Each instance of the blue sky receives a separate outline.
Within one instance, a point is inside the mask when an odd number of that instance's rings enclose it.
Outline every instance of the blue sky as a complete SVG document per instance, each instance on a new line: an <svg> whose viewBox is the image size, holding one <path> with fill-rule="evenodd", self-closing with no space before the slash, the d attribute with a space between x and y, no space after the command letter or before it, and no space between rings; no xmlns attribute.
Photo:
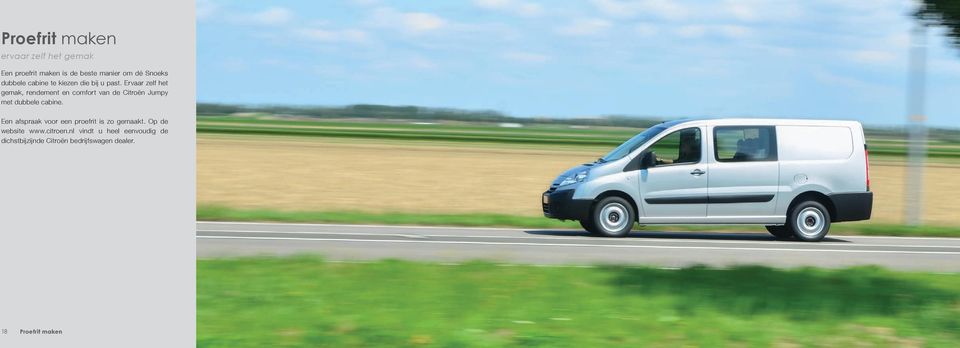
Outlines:
<svg viewBox="0 0 960 348"><path fill-rule="evenodd" d="M197 92L199 101L253 104L341 105L367 103L497 110L511 115L567 117L617 114L668 117L710 116L785 117L854 119L877 125L902 124L906 118L905 88L912 2L892 0L810 0L798 1L756 0L706 1L636 0L547 1L543 0L388 1L366 0L297 1L245 1L197 0ZM960 50L949 46L940 29L929 32L927 114L932 125L960 127Z"/></svg>

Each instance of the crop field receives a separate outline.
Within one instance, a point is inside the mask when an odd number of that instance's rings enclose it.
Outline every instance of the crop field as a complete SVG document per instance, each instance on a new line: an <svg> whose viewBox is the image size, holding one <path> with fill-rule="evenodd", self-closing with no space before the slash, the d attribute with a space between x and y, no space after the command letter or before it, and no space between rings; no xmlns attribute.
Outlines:
<svg viewBox="0 0 960 348"><path fill-rule="evenodd" d="M534 217L541 215L539 195L560 172L578 163L592 161L616 145L520 142L469 141L423 137L401 138L285 135L280 136L251 133L201 132L198 136L197 164L198 204L245 209L273 209L285 211L355 211L377 213L422 213L497 214ZM960 165L948 162L934 163L925 168L925 224L956 225L955 218L960 202L953 197L960 189ZM903 213L903 187L905 168L894 155L876 156L872 154L871 177L875 198L873 222L899 223ZM539 131L554 137L559 133L571 133L563 136L596 141L618 134L629 136L634 130L600 129L604 136L578 129L544 130L523 130L506 128L497 130L501 135L529 139L539 139ZM472 134L492 127L458 125L441 132L423 132L427 134ZM381 131L387 126L381 123L343 122L329 126L339 133L344 123L355 129L375 128ZM421 132L419 125L397 124L390 127L409 133ZM279 120L284 128L320 127L313 122L303 125ZM256 126L230 126L239 128Z"/></svg>
<svg viewBox="0 0 960 348"><path fill-rule="evenodd" d="M523 145L597 147L601 149L611 149L639 132L638 128L606 127L590 127L558 125L529 125L522 127L500 127L495 124L452 122L435 123L429 122L412 122L400 120L330 120L284 119L264 117L204 116L198 119L197 133L249 135L277 135L313 137L388 140L439 141L511 145ZM906 139L868 129L867 134L871 155L878 159L902 160L907 152ZM960 138L940 137L931 139L927 144L927 155L932 162L960 163Z"/></svg>

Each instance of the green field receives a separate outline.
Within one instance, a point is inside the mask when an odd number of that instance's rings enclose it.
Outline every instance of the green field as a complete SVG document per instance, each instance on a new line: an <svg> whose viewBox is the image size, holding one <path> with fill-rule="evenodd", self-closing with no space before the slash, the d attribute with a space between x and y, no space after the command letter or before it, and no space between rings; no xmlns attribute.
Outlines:
<svg viewBox="0 0 960 348"><path fill-rule="evenodd" d="M388 261L369 263L332 263L309 257L200 260L197 265L197 347L482 347L504 346L553 347L649 346L654 347L703 346L768 347L820 346L955 347L960 340L960 275L892 272L870 267L838 270L803 269L779 270L761 267L741 267L725 270L697 267L678 270L605 266L587 268L502 265L479 262L451 265Z"/></svg>
<svg viewBox="0 0 960 348"><path fill-rule="evenodd" d="M535 129L511 128L497 127L493 125L455 125L439 124L383 123L331 121L306 121L266 120L247 118L225 117L203 117L198 121L197 132L203 133L262 135L311 136L353 138L446 141L486 142L516 144L563 144L613 147L635 134L628 130L579 130L554 127L539 127Z"/></svg>
<svg viewBox="0 0 960 348"><path fill-rule="evenodd" d="M399 120L314 120L298 118L280 118L261 116L200 116L196 127L199 133L291 136L311 136L337 138L377 139L517 144L593 146L608 149L616 146L639 132L640 128L610 127L578 127L556 124L533 124L518 128L501 127L492 123L446 122L427 124L420 124ZM879 132L868 132L868 141L872 156L891 157L903 157L907 154L906 141L900 136ZM960 144L953 138L936 138L928 141L927 156L934 160L960 160Z"/></svg>

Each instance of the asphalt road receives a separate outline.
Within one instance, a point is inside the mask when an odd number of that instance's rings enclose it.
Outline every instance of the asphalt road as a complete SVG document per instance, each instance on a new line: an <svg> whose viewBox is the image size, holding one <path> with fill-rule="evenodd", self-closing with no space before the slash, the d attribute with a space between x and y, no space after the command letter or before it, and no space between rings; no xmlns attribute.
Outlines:
<svg viewBox="0 0 960 348"><path fill-rule="evenodd" d="M267 255L320 254L331 260L374 260L388 258L456 262L479 259L505 263L590 265L595 264L642 264L663 267L680 267L702 264L718 267L747 264L787 267L813 266L822 267L845 267L857 265L877 265L893 269L944 272L960 272L960 239L895 237L831 236L819 243L777 241L765 233L752 232L736 233L635 232L626 238L617 239L593 237L583 231L567 230L440 227L356 225L248 223L198 222L197 227L197 258L206 258Z"/></svg>

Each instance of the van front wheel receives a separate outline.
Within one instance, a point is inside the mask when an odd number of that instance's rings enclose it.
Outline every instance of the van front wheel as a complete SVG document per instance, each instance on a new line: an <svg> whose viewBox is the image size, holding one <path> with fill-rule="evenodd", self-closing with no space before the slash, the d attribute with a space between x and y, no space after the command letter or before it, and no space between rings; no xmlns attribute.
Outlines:
<svg viewBox="0 0 960 348"><path fill-rule="evenodd" d="M793 235L792 231L787 228L787 226L781 225L766 225L766 230L777 239L781 240L790 239Z"/></svg>
<svg viewBox="0 0 960 348"><path fill-rule="evenodd" d="M595 205L591 215L594 226L596 226L596 234L601 236L610 237L625 237L630 231L636 219L631 204L623 198L612 196L603 199Z"/></svg>
<svg viewBox="0 0 960 348"><path fill-rule="evenodd" d="M585 218L581 220L579 220L580 224L584 229L586 231L590 234L593 235L598 235L597 229L592 218Z"/></svg>
<svg viewBox="0 0 960 348"><path fill-rule="evenodd" d="M824 205L816 201L805 201L796 205L791 211L787 221L787 225L796 238L802 241L813 242L822 240L828 232L830 227L830 216L828 211Z"/></svg>

